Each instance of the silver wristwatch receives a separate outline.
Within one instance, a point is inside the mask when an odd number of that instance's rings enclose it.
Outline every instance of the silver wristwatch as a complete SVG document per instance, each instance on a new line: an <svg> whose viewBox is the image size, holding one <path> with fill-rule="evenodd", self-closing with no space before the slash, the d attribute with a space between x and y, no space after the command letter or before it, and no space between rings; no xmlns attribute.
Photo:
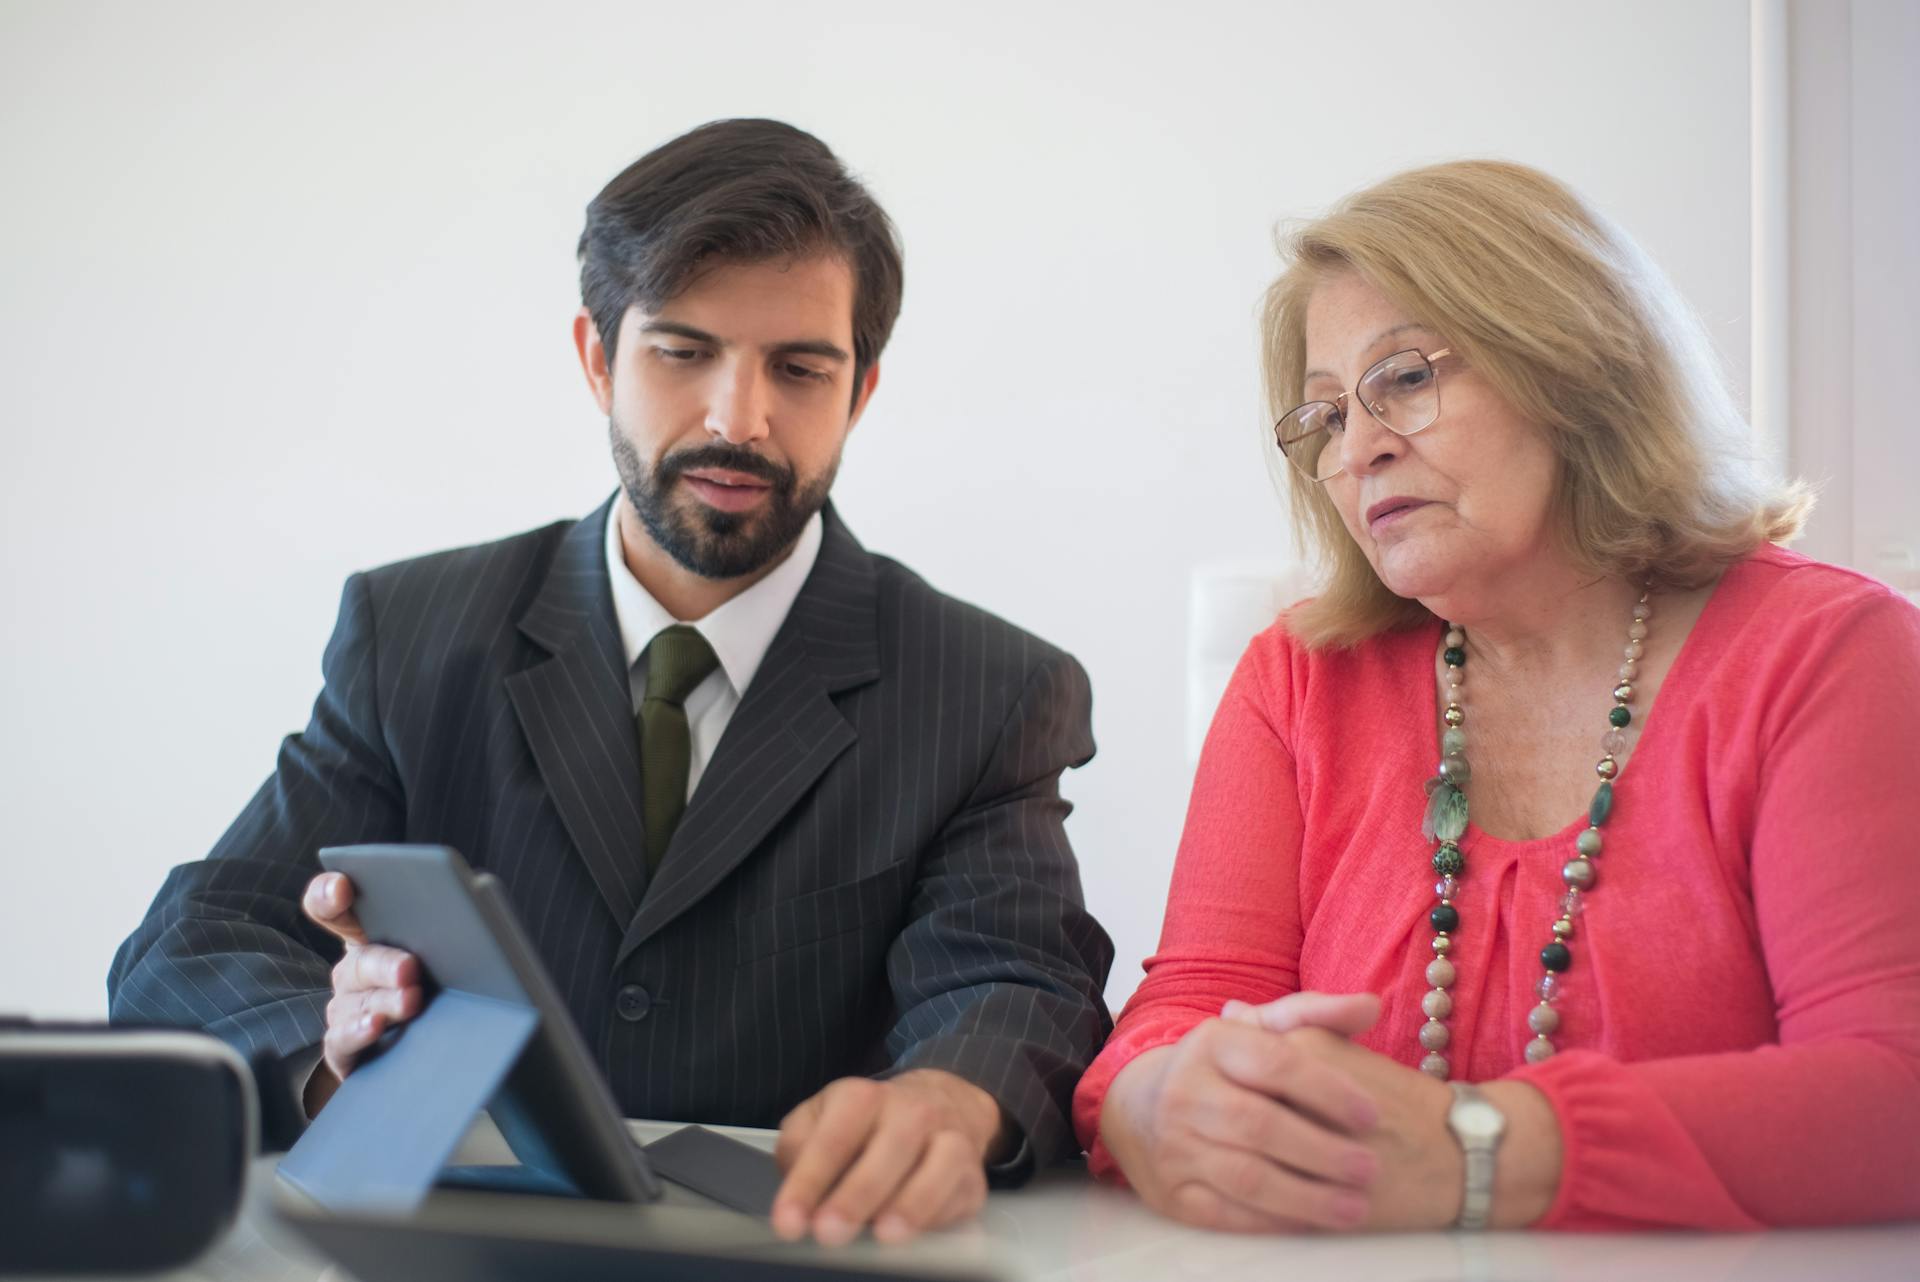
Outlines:
<svg viewBox="0 0 1920 1282"><path fill-rule="evenodd" d="M1465 1230L1485 1229L1490 1218L1495 1174L1495 1155L1506 1127L1505 1115L1475 1086L1452 1081L1454 1101L1448 1115L1448 1126L1463 1152L1465 1176L1462 1208L1455 1227Z"/></svg>

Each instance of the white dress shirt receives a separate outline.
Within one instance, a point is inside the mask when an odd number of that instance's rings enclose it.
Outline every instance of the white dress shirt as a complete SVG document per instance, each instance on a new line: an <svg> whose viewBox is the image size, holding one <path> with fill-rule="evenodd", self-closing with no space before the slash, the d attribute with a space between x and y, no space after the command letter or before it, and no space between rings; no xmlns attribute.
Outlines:
<svg viewBox="0 0 1920 1282"><path fill-rule="evenodd" d="M720 665L688 695L684 705L690 729L691 757L687 789L690 799L727 725L816 562L822 539L823 519L817 512L807 523L788 556L761 580L698 620L679 621L636 580L625 563L616 502L606 521L606 558L614 610L629 671L632 706L636 717L646 688L646 648L657 633L682 621L695 628L714 650Z"/></svg>

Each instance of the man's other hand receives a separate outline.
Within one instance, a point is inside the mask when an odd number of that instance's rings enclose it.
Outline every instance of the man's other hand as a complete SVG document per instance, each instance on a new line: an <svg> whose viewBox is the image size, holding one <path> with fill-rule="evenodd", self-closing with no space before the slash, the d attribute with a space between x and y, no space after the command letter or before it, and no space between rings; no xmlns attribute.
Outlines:
<svg viewBox="0 0 1920 1282"><path fill-rule="evenodd" d="M987 1161L1003 1158L1017 1136L1005 1122L997 1102L985 1091L946 1071L923 1068L886 1080L839 1078L795 1108L782 1122L774 1152L787 1176L774 1202L773 1228L789 1241L812 1235L823 1244L840 1245L852 1240L870 1222L879 1241L892 1244L975 1215L985 1202Z"/></svg>

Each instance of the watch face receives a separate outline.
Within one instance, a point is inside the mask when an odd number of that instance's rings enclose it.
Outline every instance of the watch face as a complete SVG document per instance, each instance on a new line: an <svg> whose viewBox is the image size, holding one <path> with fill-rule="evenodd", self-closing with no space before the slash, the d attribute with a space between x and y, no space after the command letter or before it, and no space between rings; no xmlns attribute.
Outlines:
<svg viewBox="0 0 1920 1282"><path fill-rule="evenodd" d="M1499 1136L1504 1129L1505 1122L1504 1115L1493 1105L1484 1099L1467 1098L1459 1100L1451 1111L1449 1121L1453 1129L1464 1137L1489 1141Z"/></svg>

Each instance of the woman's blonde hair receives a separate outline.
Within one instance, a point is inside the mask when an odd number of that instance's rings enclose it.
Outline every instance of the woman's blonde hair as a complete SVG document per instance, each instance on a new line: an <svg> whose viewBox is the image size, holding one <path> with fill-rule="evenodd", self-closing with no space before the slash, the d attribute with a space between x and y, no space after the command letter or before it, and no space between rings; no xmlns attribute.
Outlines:
<svg viewBox="0 0 1920 1282"><path fill-rule="evenodd" d="M1330 275L1351 270L1436 333L1520 413L1543 430L1559 462L1554 512L1566 550L1583 569L1669 588L1698 587L1765 542L1796 535L1812 502L1805 485L1774 481L1756 455L1751 431L1733 402L1698 320L1639 246L1555 179L1517 163L1476 160L1440 164L1399 174L1350 197L1329 214L1282 237L1286 268L1266 294L1263 321L1264 375L1273 420L1303 400L1306 307L1315 287ZM1295 530L1327 563L1326 590L1288 615L1290 632L1309 646L1345 645L1431 617L1417 602L1397 597L1381 583L1321 487L1281 463L1290 481Z"/></svg>

